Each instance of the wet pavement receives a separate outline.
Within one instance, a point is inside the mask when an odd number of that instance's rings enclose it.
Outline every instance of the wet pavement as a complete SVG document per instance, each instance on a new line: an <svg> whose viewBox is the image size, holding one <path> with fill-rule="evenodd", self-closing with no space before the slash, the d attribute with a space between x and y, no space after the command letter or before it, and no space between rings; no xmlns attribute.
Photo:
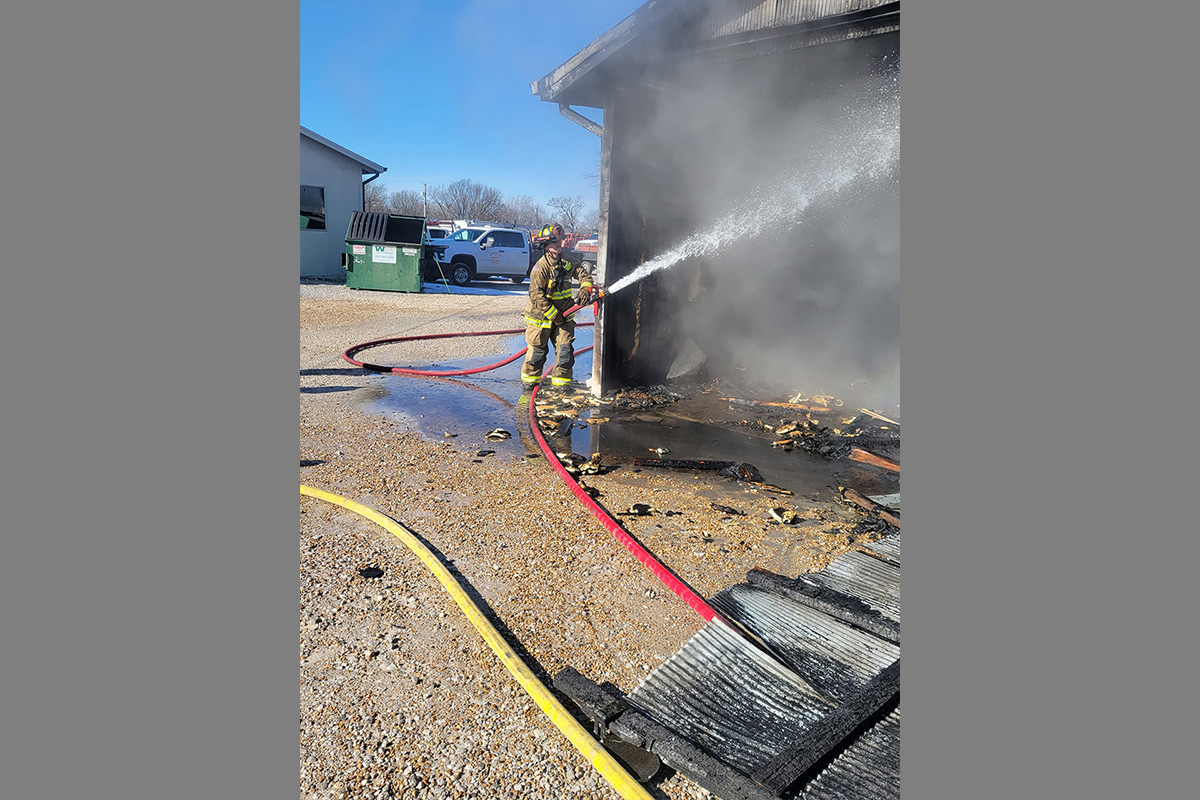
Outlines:
<svg viewBox="0 0 1200 800"><path fill-rule="evenodd" d="M787 451L770 446L773 436L753 427L754 420L776 425L783 419L803 417L803 412L774 408L750 408L733 405L718 398L719 391L684 393L678 401L646 408L620 408L618 404L571 405L544 391L539 392L538 409L545 411L562 410L573 413L552 426L543 425L543 434L555 452L569 451L585 456L600 452L606 465L623 479L636 481L640 473L672 474L681 488L693 483L699 471L638 465L633 460L652 458L722 461L753 464L760 472L764 482L794 492L793 500L834 501L839 486L850 486L866 496L898 493L898 475L839 458L831 460L797 447ZM409 424L429 440L445 442L463 451L493 451L477 458L521 459L542 457L528 429L528 395L523 395L519 375L522 361L518 360L494 371L455 378L430 378L385 374L375 377L381 395L364 410ZM468 369L497 362L525 347L522 336L496 338L496 355L439 364L436 369ZM576 358L576 376L591 375L591 351ZM593 327L577 329L576 350L593 344ZM720 481L706 470L705 485L727 484L735 494L739 483L733 480ZM504 441L487 440L485 434L499 427L513 435ZM880 454L898 460L898 431L895 442L881 448ZM586 424L590 417L604 418L601 424ZM850 406L837 417L856 414ZM579 391L575 398L591 396Z"/></svg>

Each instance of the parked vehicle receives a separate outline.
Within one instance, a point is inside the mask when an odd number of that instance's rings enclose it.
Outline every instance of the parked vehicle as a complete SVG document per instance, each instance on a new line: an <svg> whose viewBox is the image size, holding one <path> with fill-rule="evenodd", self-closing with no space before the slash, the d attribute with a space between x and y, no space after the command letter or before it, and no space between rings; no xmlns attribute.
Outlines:
<svg viewBox="0 0 1200 800"><path fill-rule="evenodd" d="M520 229L489 226L464 228L428 246L434 257L430 264L433 269L427 270L426 279L438 280L443 276L458 286L465 286L475 279L493 276L507 277L514 283L520 284L529 276L532 266L541 255L540 249L534 248L527 232Z"/></svg>
<svg viewBox="0 0 1200 800"><path fill-rule="evenodd" d="M427 220L426 229L429 239L437 239L444 238L452 234L455 229L452 222L437 220Z"/></svg>
<svg viewBox="0 0 1200 800"><path fill-rule="evenodd" d="M482 227L462 227L449 234L446 238L453 241L474 241L485 232L486 228Z"/></svg>
<svg viewBox="0 0 1200 800"><path fill-rule="evenodd" d="M579 254L581 260L592 265L596 265L598 258L598 233L593 233L587 238L581 240L576 243L573 249Z"/></svg>

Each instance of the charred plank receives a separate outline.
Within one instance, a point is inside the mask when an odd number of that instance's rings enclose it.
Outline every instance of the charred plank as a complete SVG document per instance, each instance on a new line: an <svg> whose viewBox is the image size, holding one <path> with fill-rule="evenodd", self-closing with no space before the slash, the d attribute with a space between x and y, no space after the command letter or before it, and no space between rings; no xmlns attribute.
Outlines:
<svg viewBox="0 0 1200 800"><path fill-rule="evenodd" d="M793 580L756 567L747 573L747 581L750 585L782 596L814 609L855 628L895 644L899 644L900 624L885 617L860 599L825 586L818 577L801 575Z"/></svg>
<svg viewBox="0 0 1200 800"><path fill-rule="evenodd" d="M864 463L884 469L898 474L900 471L900 465L896 462L877 455L858 447L852 447L849 454L849 459L858 462Z"/></svg>
<svg viewBox="0 0 1200 800"><path fill-rule="evenodd" d="M689 459L634 458L635 466L643 466L678 469L719 470L737 466L737 462L729 461L695 460Z"/></svg>
<svg viewBox="0 0 1200 800"><path fill-rule="evenodd" d="M777 402L750 400L727 397L720 397L719 399L729 402L735 405L753 407L786 408L786 409L806 411L814 413L835 413L840 412L840 408L787 402Z"/></svg>
<svg viewBox="0 0 1200 800"><path fill-rule="evenodd" d="M900 519L896 512L893 512L881 505L870 500L853 489L846 488L842 492L842 496L850 502L868 511L874 512L882 519L897 528L900 528Z"/></svg>
<svg viewBox="0 0 1200 800"><path fill-rule="evenodd" d="M595 684L572 667L566 667L554 676L552 683L554 687L568 696L602 729L598 735L614 734L624 742L654 754L665 763L724 800L777 800L778 795L768 791L737 770L712 756L694 744L653 720L631 705L615 687Z"/></svg>
<svg viewBox="0 0 1200 800"><path fill-rule="evenodd" d="M899 684L900 662L898 658L865 685L863 689L815 725L806 730L778 755L754 771L753 779L777 795L788 793L791 789L812 778L857 736L891 712L899 702Z"/></svg>

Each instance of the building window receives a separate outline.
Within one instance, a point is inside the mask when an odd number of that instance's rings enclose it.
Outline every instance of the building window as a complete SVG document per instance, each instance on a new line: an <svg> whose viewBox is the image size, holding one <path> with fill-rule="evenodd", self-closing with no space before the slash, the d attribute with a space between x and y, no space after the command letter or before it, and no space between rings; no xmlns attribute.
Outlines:
<svg viewBox="0 0 1200 800"><path fill-rule="evenodd" d="M320 186L301 185L300 190L301 228L307 230L326 230L324 188Z"/></svg>

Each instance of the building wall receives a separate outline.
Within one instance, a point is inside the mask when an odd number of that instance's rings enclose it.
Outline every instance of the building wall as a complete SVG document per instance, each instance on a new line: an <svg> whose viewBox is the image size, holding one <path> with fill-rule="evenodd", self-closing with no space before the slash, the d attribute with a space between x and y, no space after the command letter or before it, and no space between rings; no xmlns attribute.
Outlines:
<svg viewBox="0 0 1200 800"><path fill-rule="evenodd" d="M362 165L312 140L301 134L301 154L300 185L324 186L325 193L326 230L300 230L301 242L301 277L344 277L345 272L341 264L341 254L345 248L345 235L351 213L362 210Z"/></svg>
<svg viewBox="0 0 1200 800"><path fill-rule="evenodd" d="M851 383L878 385L898 374L898 174L889 173L849 194L816 202L802 214L798 210L746 239L737 239L711 256L687 258L609 296L596 338L601 389L662 383L688 339L706 355L704 369L710 376L782 383L790 395L802 388L832 390ZM886 34L723 63L713 62L614 87L604 115L608 172L601 203L605 240L603 285L612 286L642 263L673 249L689 231L710 232L707 224L726 219L726 231L737 231L739 221L754 217L759 197L769 210L787 201L757 191L792 171L785 166L806 157L814 124L841 119L843 92L860 85L890 82L880 77L895 74L898 98L898 34ZM800 186L828 179L822 165L794 182Z"/></svg>

